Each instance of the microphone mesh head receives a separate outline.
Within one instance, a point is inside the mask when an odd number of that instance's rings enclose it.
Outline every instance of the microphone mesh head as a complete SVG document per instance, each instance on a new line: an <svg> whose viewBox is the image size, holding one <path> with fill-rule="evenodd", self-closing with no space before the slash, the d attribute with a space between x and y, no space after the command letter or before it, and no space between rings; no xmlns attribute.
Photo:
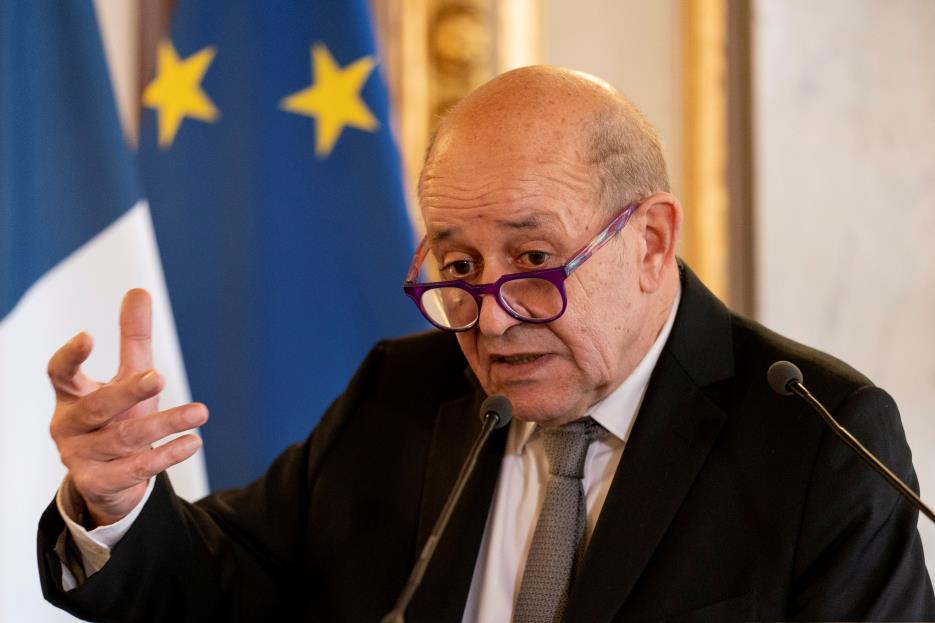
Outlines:
<svg viewBox="0 0 935 623"><path fill-rule="evenodd" d="M770 366L767 375L767 379L770 386L775 392L781 395L791 395L792 391L789 388L789 384L794 382L798 383L802 383L803 379L803 375L798 367L789 361L777 361Z"/></svg>
<svg viewBox="0 0 935 623"><path fill-rule="evenodd" d="M486 419L486 415L490 413L497 414L498 422L494 429L502 428L507 425L512 418L512 405L508 398L500 393L486 398L482 404L479 415L482 422Z"/></svg>

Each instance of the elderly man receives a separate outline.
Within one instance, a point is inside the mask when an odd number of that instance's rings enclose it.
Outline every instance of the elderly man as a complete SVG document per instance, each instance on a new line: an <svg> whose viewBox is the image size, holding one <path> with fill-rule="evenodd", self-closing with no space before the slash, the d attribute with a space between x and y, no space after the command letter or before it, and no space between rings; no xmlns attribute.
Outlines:
<svg viewBox="0 0 935 623"><path fill-rule="evenodd" d="M208 415L199 404L159 413L154 402L163 381L150 369L148 303L145 293L130 292L122 310L122 368L113 382L98 385L80 374L91 345L83 334L62 348L49 363L59 402L50 428L71 475L40 522L40 565L46 598L81 616L110 620L287 620L376 621L391 608L480 427L476 413L485 396L502 392L512 401L515 419L487 444L408 612L408 621L546 621L934 619L935 607L912 508L836 439L806 407L769 391L765 370L777 359L793 359L832 412L897 473L915 482L909 452L893 400L848 366L731 314L674 255L682 212L669 187L659 143L646 121L623 97L594 79L559 69L536 67L505 73L461 101L441 125L422 172L419 193L428 236L416 256L405 290L439 331L378 344L308 440L282 453L262 479L241 490L217 493L193 505L176 498L162 470L192 454L198 443L188 436L151 450L153 440L201 423ZM432 272L434 284L416 279Z"/></svg>

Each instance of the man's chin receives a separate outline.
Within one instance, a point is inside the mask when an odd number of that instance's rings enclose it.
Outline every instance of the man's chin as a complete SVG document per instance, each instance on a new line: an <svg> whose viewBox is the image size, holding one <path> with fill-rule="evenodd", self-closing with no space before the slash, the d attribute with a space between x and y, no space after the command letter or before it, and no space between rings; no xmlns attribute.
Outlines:
<svg viewBox="0 0 935 623"><path fill-rule="evenodd" d="M578 419L584 415L583 409L555 398L549 398L548 393L540 392L535 395L529 395L523 391L512 391L508 389L497 393L502 393L509 398L513 406L513 417L520 421L533 423L547 427L559 425Z"/></svg>
<svg viewBox="0 0 935 623"><path fill-rule="evenodd" d="M512 402L513 417L523 422L532 422L545 426L563 423L582 417L587 406L586 398L578 392L575 384L568 374L562 374L563 370L547 376L539 374L513 376L496 369L487 369L480 382L488 395L503 394Z"/></svg>

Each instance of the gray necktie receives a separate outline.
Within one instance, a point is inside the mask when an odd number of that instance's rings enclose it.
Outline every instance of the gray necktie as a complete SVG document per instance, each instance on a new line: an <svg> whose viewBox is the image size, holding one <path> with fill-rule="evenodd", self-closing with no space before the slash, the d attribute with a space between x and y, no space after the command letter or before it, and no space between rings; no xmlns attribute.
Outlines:
<svg viewBox="0 0 935 623"><path fill-rule="evenodd" d="M586 522L586 502L581 481L585 459L590 442L607 431L588 416L560 427L539 429L548 461L550 477L546 486L544 499L533 537L513 615L513 623L556 623L560 621L565 609Z"/></svg>

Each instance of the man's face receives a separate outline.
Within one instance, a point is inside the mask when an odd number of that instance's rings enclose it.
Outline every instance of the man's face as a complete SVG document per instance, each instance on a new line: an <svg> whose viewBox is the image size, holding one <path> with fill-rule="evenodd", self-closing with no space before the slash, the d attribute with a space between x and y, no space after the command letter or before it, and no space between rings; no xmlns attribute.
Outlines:
<svg viewBox="0 0 935 623"><path fill-rule="evenodd" d="M432 255L440 266L456 266L457 273L473 283L491 283L504 274L560 266L592 238L615 216L597 204L597 173L569 147L545 149L534 140L529 144L507 140L495 143L462 137L441 139L423 173L421 199ZM606 245L565 281L568 305L562 318L547 324L528 324L512 318L490 296L483 299L478 323L472 330L456 334L468 362L488 394L503 393L512 401L516 418L552 426L581 417L589 407L615 389L635 367L648 346L640 328L647 310L640 294L636 262L641 243L634 226L628 225L617 239Z"/></svg>

